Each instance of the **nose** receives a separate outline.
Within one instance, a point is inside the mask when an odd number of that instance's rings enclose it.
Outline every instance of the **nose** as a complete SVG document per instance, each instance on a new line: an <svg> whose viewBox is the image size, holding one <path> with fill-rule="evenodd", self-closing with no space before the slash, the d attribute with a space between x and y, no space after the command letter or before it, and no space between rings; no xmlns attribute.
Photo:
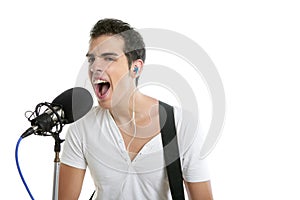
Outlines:
<svg viewBox="0 0 300 200"><path fill-rule="evenodd" d="M98 68L90 66L89 73L90 78L93 83L94 83L95 80L100 79L98 78L103 76L103 73L104 71Z"/></svg>
<svg viewBox="0 0 300 200"><path fill-rule="evenodd" d="M89 71L93 73L97 73L95 72L102 73L103 71L103 70L99 68L93 67L93 66L92 64L89 68Z"/></svg>

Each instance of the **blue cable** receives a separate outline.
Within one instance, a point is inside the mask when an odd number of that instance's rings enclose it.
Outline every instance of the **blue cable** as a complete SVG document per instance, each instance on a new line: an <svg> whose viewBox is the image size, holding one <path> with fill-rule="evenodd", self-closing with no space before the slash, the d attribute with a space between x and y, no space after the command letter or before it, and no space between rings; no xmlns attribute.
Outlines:
<svg viewBox="0 0 300 200"><path fill-rule="evenodd" d="M21 141L21 140L24 138L20 137L16 145L15 154L16 166L17 164L18 171L24 185L28 193L32 200L34 200L34 199L29 189L23 176L19 165L18 156L18 151L19 145Z"/></svg>

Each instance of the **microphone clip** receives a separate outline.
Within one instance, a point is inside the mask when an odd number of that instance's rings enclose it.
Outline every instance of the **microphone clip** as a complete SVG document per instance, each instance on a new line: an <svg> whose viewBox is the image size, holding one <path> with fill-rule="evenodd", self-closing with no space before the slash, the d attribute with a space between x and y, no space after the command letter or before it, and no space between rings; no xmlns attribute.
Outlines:
<svg viewBox="0 0 300 200"><path fill-rule="evenodd" d="M39 103L36 107L34 112L31 112L31 115L28 117L26 117L30 122L32 127L30 128L32 133L37 134L35 135L47 136L60 135L58 134L62 132L62 129L64 125L63 115L62 106L54 103L43 102L45 103ZM28 111L24 114L26 115Z"/></svg>

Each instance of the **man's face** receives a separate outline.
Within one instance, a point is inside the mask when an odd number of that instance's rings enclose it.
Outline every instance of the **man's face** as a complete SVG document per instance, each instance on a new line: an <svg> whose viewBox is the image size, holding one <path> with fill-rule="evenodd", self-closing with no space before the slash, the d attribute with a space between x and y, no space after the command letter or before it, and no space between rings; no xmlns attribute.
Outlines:
<svg viewBox="0 0 300 200"><path fill-rule="evenodd" d="M126 96L130 95L133 84L133 79L130 75L130 72L127 59L123 51L124 47L124 41L119 37L103 35L95 39L91 40L87 56L89 63L89 77L93 86L94 91L96 95L100 106L104 108L110 108L117 104L122 100L126 99Z"/></svg>

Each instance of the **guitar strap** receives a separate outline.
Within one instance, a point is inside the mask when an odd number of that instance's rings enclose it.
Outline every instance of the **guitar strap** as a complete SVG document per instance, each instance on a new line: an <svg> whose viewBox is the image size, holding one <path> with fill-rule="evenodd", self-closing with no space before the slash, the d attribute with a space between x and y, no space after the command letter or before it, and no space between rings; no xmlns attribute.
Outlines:
<svg viewBox="0 0 300 200"><path fill-rule="evenodd" d="M163 102L159 101L159 113L161 133L162 141L164 149L164 156L167 172L172 198L174 200L184 200L184 195L183 180L181 167L180 156L178 147L178 143L176 133L176 129L175 124L173 107Z"/></svg>

